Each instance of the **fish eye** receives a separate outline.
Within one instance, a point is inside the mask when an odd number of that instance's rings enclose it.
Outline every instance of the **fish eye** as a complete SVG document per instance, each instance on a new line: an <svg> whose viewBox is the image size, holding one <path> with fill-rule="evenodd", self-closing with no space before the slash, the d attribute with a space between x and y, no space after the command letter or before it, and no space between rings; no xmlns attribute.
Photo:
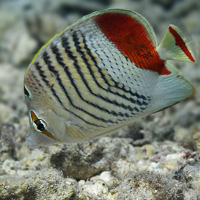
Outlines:
<svg viewBox="0 0 200 200"><path fill-rule="evenodd" d="M45 121L41 119L39 119L34 111L32 111L34 110L30 111L30 116L32 123L33 126L36 131L40 132L45 135L59 142L60 142L62 141L58 139L50 133L47 129L47 125Z"/></svg>
<svg viewBox="0 0 200 200"><path fill-rule="evenodd" d="M42 131L46 130L46 124L42 119L38 119L34 121L33 120L33 125L35 129L36 130L40 132L44 132Z"/></svg>
<svg viewBox="0 0 200 200"><path fill-rule="evenodd" d="M36 115L33 111L30 111L30 115L34 129L37 131L42 132L46 130L47 126L44 120L38 118Z"/></svg>
<svg viewBox="0 0 200 200"><path fill-rule="evenodd" d="M31 98L31 95L28 89L24 83L24 92L25 96L28 96L26 97Z"/></svg>

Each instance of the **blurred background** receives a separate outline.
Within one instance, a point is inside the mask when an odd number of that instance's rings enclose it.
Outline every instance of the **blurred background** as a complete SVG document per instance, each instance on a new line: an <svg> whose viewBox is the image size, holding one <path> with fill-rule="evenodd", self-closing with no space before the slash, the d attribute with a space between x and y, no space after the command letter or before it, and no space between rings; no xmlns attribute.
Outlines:
<svg viewBox="0 0 200 200"><path fill-rule="evenodd" d="M161 40L169 24L174 23L178 24L185 33L190 41L195 52L197 60L199 60L200 54L200 1L198 0L108 0L33 0L0 0L0 124L7 123L16 123L25 124L28 130L28 122L26 106L24 102L23 87L23 79L25 70L33 57L40 47L59 31L76 21L83 16L95 11L108 8L122 8L131 10L139 13L146 17L155 30L158 42ZM175 117L179 120L178 125L186 127L191 126L200 119L200 68L199 64L184 63L180 62L175 64L185 75L190 82L192 82L196 89L196 95L189 101L177 105L166 112L169 113L167 123L171 116ZM157 114L158 118L163 114ZM198 126L197 133L200 131Z"/></svg>

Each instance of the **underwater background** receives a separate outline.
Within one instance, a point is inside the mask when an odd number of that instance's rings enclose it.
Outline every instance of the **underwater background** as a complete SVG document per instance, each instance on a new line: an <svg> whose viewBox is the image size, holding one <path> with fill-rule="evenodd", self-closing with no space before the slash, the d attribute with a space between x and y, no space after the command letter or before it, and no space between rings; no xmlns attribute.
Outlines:
<svg viewBox="0 0 200 200"><path fill-rule="evenodd" d="M125 200L150 200L158 200L162 199L177 200L195 200L200 199L200 66L199 62L200 54L200 0L194 0L85 0L0 0L0 200L38 200L42 199L71 200ZM83 143L56 145L45 147L28 148L24 143L29 131L29 123L27 110L24 99L23 86L24 73L28 65L39 48L60 30L73 23L85 15L95 11L109 8L123 8L138 12L147 19L155 31L159 44L169 24L174 23L186 34L194 51L197 63L174 62L176 66L195 87L196 92L193 97L165 110L141 119L109 136Z"/></svg>

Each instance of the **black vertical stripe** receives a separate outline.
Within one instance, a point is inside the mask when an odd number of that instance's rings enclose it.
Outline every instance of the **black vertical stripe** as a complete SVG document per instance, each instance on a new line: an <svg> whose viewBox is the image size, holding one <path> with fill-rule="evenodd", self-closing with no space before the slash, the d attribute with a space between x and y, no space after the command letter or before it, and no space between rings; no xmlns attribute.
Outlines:
<svg viewBox="0 0 200 200"><path fill-rule="evenodd" d="M89 69L90 74L92 77L97 86L107 92L107 90L101 86L98 82L92 69L86 57L84 52L82 50L80 46L80 42L76 33L74 31L73 36L73 40L75 44L77 52L79 53L84 62L87 67L88 71ZM104 97L99 94L94 93L90 87L89 84L85 83L87 84L85 84L88 89L92 95L96 96L97 98L101 98L102 100L112 104L118 107L119 106L125 109L128 109L129 111L133 111L133 108L129 106L124 105L123 103L119 104L118 102L114 100L110 100L109 98L105 97ZM79 75L81 72L81 77L85 78L84 77L84 75L81 71L81 70L79 66Z"/></svg>
<svg viewBox="0 0 200 200"><path fill-rule="evenodd" d="M84 52L82 51L80 45L78 49L77 47L78 52L80 53L82 58L87 66L93 79L97 85L99 87L104 90L104 91L109 92L120 97L121 98L125 99L129 101L134 104L139 105L147 106L148 104L148 103L144 101L142 102L138 100L140 99L135 100L131 98L126 97L125 95L121 95L117 93L112 92L109 87L106 89L101 86L98 82L90 65L86 57L85 56ZM84 48L86 49L87 53L90 57L94 64L98 70L102 75L103 78L104 76L104 81L106 81L108 85L108 83L107 80L105 78L103 73L102 73L100 68L99 68L95 58L94 57L91 52L86 43L85 37L84 37L82 33L81 36L83 39ZM136 111L138 110L128 105L120 104L115 101L111 101L107 98L99 96L101 98L106 101L110 103L114 103L116 105L125 108L123 109L128 109L130 111ZM76 39L73 41L78 41L78 37L76 35ZM122 90L125 92L126 92L123 88L124 88L124 84ZM144 110L144 109L145 108L141 109ZM77 46L78 48L78 45Z"/></svg>
<svg viewBox="0 0 200 200"><path fill-rule="evenodd" d="M95 115L87 111L82 108L79 107L74 104L64 85L63 84L58 72L54 69L56 68L51 65L51 63L50 58L47 52L44 52L43 57L44 60L48 67L49 71L50 71L54 74L55 74L57 78L56 79L59 85L69 101L72 106L77 109L89 115L95 119L106 123L118 123L111 120L106 120L102 118L98 117ZM76 86L72 77L67 68L62 61L62 58L59 56L59 52L57 52L58 54L54 54L61 58L57 58L57 61L59 61L59 64L63 67L65 71L67 71L68 78L70 79L73 86L76 87ZM52 48L53 51L56 52L55 50L56 47ZM77 92L79 92L77 88L75 88Z"/></svg>
<svg viewBox="0 0 200 200"><path fill-rule="evenodd" d="M31 96L24 83L24 94L29 98L31 98Z"/></svg>
<svg viewBox="0 0 200 200"><path fill-rule="evenodd" d="M77 71L82 79L84 83L90 92L90 93L99 98L100 98L105 101L115 105L115 106L124 108L125 109L131 111L136 111L138 110L134 107L133 109L131 106L120 103L120 104L116 101L111 101L110 99L103 97L98 94L96 94L90 89L89 84L85 80L84 75L81 70L80 66L78 64L75 55L74 57L72 53L70 50L69 41L68 43L67 38L62 38L62 43L65 48L65 50L68 54L70 58L74 60L74 64L77 70ZM88 68L89 71L95 82L96 84L97 82L97 81L89 63L88 62L88 61L81 49L80 44L78 37L75 32L74 32L72 36L73 37L73 41L75 45L77 51L80 55L83 60ZM130 116L126 113L124 114L120 112L118 115L124 117L122 116L131 117L136 114L138 113L132 112L131 113L132 115ZM128 98L123 95L119 96L121 97L122 96L127 99ZM111 111L111 113L115 114L115 111ZM136 103L135 101L133 102L133 98L131 102L137 104ZM105 88L100 87L103 89L106 91ZM116 94L112 92L112 93L116 95ZM99 84L98 85L99 87Z"/></svg>
<svg viewBox="0 0 200 200"><path fill-rule="evenodd" d="M84 75L81 70L80 66L79 66L76 58L70 50L70 46L68 40L68 39L63 37L62 40L62 45L65 49L65 51L69 57L71 59L74 61L74 65L78 73L82 79L82 80L90 92L92 94L99 98L102 98L103 100L113 104L117 106L117 107L121 107L127 110L132 111L137 111L135 112L131 112L131 117L128 113L124 113L120 112L116 113L114 110L110 111L84 99L81 94L78 88L73 80L71 80L71 82L77 93L82 100L91 105L99 109L115 116L119 116L128 118L132 117L137 114L138 114L138 108L135 107L133 108L128 105L127 106L122 103L120 104L115 101L112 101L107 98L105 98L92 92L92 91L89 86L87 80L85 80ZM62 57L61 56L56 46L52 46L54 47L51 47L54 52L55 55L57 55L57 60L60 65L62 65L66 72L66 74L69 74L70 73L63 62L60 62ZM78 44L79 42L77 36L76 38L74 33L73 35L73 40L75 44L77 52L79 52L84 61L85 54L79 49L81 48ZM116 120L119 121L125 121L126 119L121 120L121 119ZM71 73L70 76L68 75L69 79L71 77ZM90 67L88 64L87 67Z"/></svg>
<svg viewBox="0 0 200 200"><path fill-rule="evenodd" d="M58 48L56 46L52 46L51 48L53 53L55 54L58 64L62 66L67 76L71 82L72 85L76 91L78 95L81 99L82 100L88 104L94 106L94 107L106 112L109 114L116 116L125 116L121 113L117 113L114 111L110 111L93 103L86 100L82 97L81 93L78 88L69 70L68 69L68 68L64 63L60 53L59 52ZM108 120L105 122L116 123L110 120ZM72 53L73 52L69 52L69 54L73 56L74 60L75 58ZM117 120L120 121L124 121L122 120Z"/></svg>
<svg viewBox="0 0 200 200"><path fill-rule="evenodd" d="M123 103L119 104L117 101L113 100L113 101L107 98L93 92L89 85L89 84L86 80L85 82L84 74L82 72L80 67L76 61L75 65L77 68L78 73L79 73L83 81L90 93L98 98L102 99L104 101L112 104L118 107L120 106L121 107L127 110L128 109L129 111L133 111L133 108L129 106L124 105ZM93 71L84 53L81 49L80 44L80 42L76 33L75 31L72 36L73 38L74 43L77 51L80 55L86 65L88 70L89 70L90 74L97 85L99 87L101 87L97 81ZM120 112L121 113L117 113L114 111L112 111L110 112L116 116L118 115L123 117L124 115L124 114ZM127 113L125 115L130 117ZM100 108L101 110L104 108ZM108 110L107 113L108 111L110 115L110 113ZM94 105L95 107L97 106L95 105ZM106 91L105 88L104 90Z"/></svg>
<svg viewBox="0 0 200 200"><path fill-rule="evenodd" d="M63 58L60 55L56 46L55 46L51 49L53 49L55 54L57 58L58 63L63 67L68 77L69 77L71 82L77 93L81 99L82 100L88 104L92 105L92 106L108 113L109 114L116 116L123 116L121 117L127 116L131 117L127 114L123 115L125 114L121 113L122 112L117 113L114 111L110 111L106 109L84 99L81 94L73 79L68 69L63 62L61 62L59 61ZM70 50L70 47L68 41L67 43L67 39L62 39L62 44L65 49L65 51L71 60L72 58L77 71L82 79L84 83L91 93L95 95L91 90L88 85L87 81L86 81L82 72L79 65L78 64L76 60L76 58ZM118 123L111 120L106 120L109 122L114 123ZM125 121L119 119L116 121ZM54 50L57 49L56 51Z"/></svg>
<svg viewBox="0 0 200 200"><path fill-rule="evenodd" d="M85 123L93 126L105 128L104 126L100 126L96 124L90 123L92 122L87 121L83 118L69 110L65 107L59 97L54 89L50 84L45 75L44 72L38 62L35 62L35 66L39 74L42 79L42 80L50 89L53 95L61 105L66 111L80 119L85 122Z"/></svg>
<svg viewBox="0 0 200 200"><path fill-rule="evenodd" d="M90 57L96 67L102 78L106 84L112 87L106 79L99 66L98 65L98 64L89 47L88 46L84 36L82 35L84 34L81 34L83 39L84 47L86 49L87 53ZM118 89L123 91L123 92L131 94L131 96L135 96L138 99L143 99L143 104L147 106L148 106L148 103L144 101L148 100L147 99L144 95L139 95L138 93L134 93L131 91L126 90L124 86L124 84L122 88L119 87L117 82L115 80L111 79L115 84L115 87ZM112 92L108 86L108 92L112 93L113 94L117 95L129 101L134 104L137 104L138 103L137 100L135 100L131 98L126 97L125 95L120 95L122 94ZM99 87L102 87L100 88L105 90L106 89L101 86ZM99 54L98 56L100 57ZM109 60L109 57L108 58Z"/></svg>

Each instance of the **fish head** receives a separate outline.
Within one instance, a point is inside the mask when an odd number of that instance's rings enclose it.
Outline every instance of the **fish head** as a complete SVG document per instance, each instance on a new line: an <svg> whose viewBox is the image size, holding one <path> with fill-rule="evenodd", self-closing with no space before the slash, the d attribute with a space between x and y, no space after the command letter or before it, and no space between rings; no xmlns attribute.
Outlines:
<svg viewBox="0 0 200 200"><path fill-rule="evenodd" d="M61 140L65 132L66 127L66 123L65 122L54 110L54 108L49 105L48 101L46 102L42 101L42 98L38 99L38 96L34 97L34 91L31 95L31 86L29 90L26 84L24 86L25 99L28 110L29 115L29 119L30 129L28 137L25 143L29 146L44 145L48 145L61 142Z"/></svg>
<svg viewBox="0 0 200 200"><path fill-rule="evenodd" d="M38 112L35 110L31 109L30 111L29 109L29 118L30 128L29 135L25 143L29 146L48 145L58 143L62 142L61 141L62 136L65 131L65 123L61 120L58 117L52 110L43 110L42 112Z"/></svg>

